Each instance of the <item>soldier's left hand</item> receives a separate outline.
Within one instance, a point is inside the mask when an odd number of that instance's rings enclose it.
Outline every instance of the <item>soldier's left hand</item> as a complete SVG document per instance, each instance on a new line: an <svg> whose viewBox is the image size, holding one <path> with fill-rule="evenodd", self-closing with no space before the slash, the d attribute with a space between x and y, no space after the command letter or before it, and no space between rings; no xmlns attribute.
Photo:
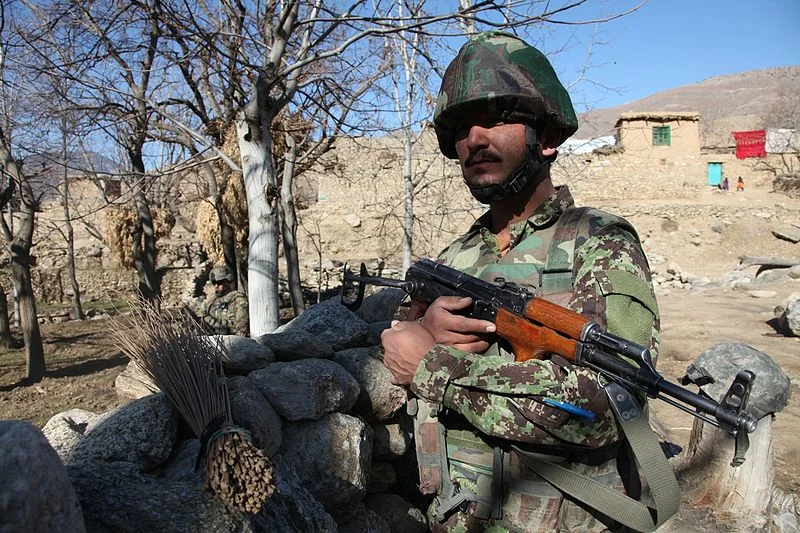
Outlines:
<svg viewBox="0 0 800 533"><path fill-rule="evenodd" d="M416 322L406 321L393 321L391 328L384 330L381 335L381 339L384 350L384 364L392 374L392 383L399 385L406 385L410 384L417 367L424 356L436 343L432 335L422 326Z"/></svg>

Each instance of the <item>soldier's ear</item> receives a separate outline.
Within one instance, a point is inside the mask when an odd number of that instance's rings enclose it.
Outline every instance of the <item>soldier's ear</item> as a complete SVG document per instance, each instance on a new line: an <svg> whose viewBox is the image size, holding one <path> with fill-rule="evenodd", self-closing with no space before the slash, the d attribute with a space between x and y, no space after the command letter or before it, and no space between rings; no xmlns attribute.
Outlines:
<svg viewBox="0 0 800 533"><path fill-rule="evenodd" d="M546 156L547 154L546 150L552 153L557 149L558 143L558 132L552 128L544 128L537 131L537 140Z"/></svg>

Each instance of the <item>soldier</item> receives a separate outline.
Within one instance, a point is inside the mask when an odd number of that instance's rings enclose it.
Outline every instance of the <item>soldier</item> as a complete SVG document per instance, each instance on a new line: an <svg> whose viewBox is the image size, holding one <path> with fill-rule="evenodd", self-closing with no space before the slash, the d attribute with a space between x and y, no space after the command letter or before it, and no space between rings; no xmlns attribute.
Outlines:
<svg viewBox="0 0 800 533"><path fill-rule="evenodd" d="M213 268L209 276L209 280L214 286L215 293L214 297L207 307L202 319L203 325L215 334L222 335L233 334L243 336L249 336L249 314L247 297L239 291L232 290L233 274L227 266L218 266Z"/></svg>
<svg viewBox="0 0 800 533"><path fill-rule="evenodd" d="M558 356L516 364L509 347L492 336L495 324L458 315L471 303L469 298L439 297L418 321L395 321L382 335L385 362L395 383L408 386L415 397L408 404L414 416L421 491L437 494L428 513L432 531L621 531L627 528L613 519L629 501L644 508L644 522L650 518L647 508L631 498L595 509L583 502L595 500L579 490L566 494L538 476L536 461L555 463L586 479L637 499L644 493L630 450L611 409L601 376L586 368L574 366ZM488 282L502 277L587 316L611 332L650 348L655 358L659 337L659 316L647 261L634 228L622 218L594 209L576 207L567 186L554 187L549 171L559 145L578 129L577 118L568 95L545 56L519 38L500 32L487 32L466 43L444 73L433 121L442 154L459 161L465 183L475 198L490 208L471 228L441 253L438 260Z"/></svg>

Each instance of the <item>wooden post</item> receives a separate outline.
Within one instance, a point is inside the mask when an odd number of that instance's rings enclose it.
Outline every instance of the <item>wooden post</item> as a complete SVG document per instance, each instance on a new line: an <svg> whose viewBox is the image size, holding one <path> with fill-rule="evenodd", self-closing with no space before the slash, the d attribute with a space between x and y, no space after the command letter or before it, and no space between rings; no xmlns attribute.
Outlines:
<svg viewBox="0 0 800 533"><path fill-rule="evenodd" d="M730 525L732 531L758 531L769 527L773 496L774 468L772 434L772 416L768 415L759 420L757 428L749 437L749 446L744 464L733 468L730 463L734 456L735 440L725 432L695 419L685 457L674 465L684 487L691 487L685 496L694 507L709 508L716 521Z"/></svg>

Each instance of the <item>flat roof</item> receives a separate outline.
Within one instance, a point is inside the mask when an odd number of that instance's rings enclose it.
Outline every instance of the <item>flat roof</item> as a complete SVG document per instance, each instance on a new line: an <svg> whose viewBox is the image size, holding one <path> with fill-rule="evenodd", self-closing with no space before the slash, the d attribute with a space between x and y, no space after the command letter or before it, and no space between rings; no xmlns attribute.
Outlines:
<svg viewBox="0 0 800 533"><path fill-rule="evenodd" d="M616 128L624 121L643 120L654 119L660 121L669 121L682 120L699 121L700 117L700 112L683 112L665 111L663 112L629 112L621 113L615 125Z"/></svg>

